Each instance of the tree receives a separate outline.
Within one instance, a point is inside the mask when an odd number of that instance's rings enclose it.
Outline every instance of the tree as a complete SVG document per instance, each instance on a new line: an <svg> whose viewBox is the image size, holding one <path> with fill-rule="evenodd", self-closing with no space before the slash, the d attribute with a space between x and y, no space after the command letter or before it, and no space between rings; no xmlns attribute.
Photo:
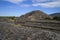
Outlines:
<svg viewBox="0 0 60 40"><path fill-rule="evenodd" d="M55 16L54 18L53 16L53 20L57 20L60 21L60 17Z"/></svg>

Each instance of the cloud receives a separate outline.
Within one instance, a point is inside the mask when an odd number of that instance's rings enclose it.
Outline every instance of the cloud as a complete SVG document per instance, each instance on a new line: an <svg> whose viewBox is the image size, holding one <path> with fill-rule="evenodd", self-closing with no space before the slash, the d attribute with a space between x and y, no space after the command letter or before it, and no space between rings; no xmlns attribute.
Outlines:
<svg viewBox="0 0 60 40"><path fill-rule="evenodd" d="M20 7L30 7L30 5L28 4L24 4L20 5Z"/></svg>
<svg viewBox="0 0 60 40"><path fill-rule="evenodd" d="M52 0L32 0L33 3L37 3L48 2Z"/></svg>
<svg viewBox="0 0 60 40"><path fill-rule="evenodd" d="M30 0L3 0L6 1L13 3L18 4L22 7L26 7L33 6L40 6L48 8L60 7L60 0L32 0L29 2L33 2L30 4L24 4L24 3L20 5L19 3L26 2L28 2Z"/></svg>
<svg viewBox="0 0 60 40"><path fill-rule="evenodd" d="M48 2L46 2L46 0L45 1L45 2L46 3L42 3L40 2L44 2L44 1L34 3L36 2L33 2L32 6L40 6L48 8L49 7L60 7L60 0L55 0Z"/></svg>
<svg viewBox="0 0 60 40"><path fill-rule="evenodd" d="M13 3L18 4L26 0L3 0L6 1Z"/></svg>

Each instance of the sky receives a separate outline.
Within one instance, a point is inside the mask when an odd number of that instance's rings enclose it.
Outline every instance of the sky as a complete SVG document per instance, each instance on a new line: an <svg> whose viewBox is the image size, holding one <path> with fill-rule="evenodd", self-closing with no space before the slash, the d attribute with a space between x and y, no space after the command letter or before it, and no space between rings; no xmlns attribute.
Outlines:
<svg viewBox="0 0 60 40"><path fill-rule="evenodd" d="M55 12L60 12L60 0L0 0L0 16L18 16L23 15L31 11L36 10L40 10L48 14L57 13Z"/></svg>

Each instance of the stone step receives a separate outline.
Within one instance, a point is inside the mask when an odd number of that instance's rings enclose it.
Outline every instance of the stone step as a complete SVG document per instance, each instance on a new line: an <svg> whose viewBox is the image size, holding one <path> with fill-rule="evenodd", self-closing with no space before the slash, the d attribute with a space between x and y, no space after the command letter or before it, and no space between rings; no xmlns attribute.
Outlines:
<svg viewBox="0 0 60 40"><path fill-rule="evenodd" d="M40 25L47 26L51 26L56 27L60 27L60 23L55 23L51 22L47 23L49 22L41 22L37 23L39 22L35 22L29 21L31 22L22 22L19 24L26 24L31 25L35 25L42 26Z"/></svg>
<svg viewBox="0 0 60 40"><path fill-rule="evenodd" d="M47 26L43 26L31 25L21 25L25 27L30 27L39 28L46 29L55 30L59 30L60 32L60 27L55 27Z"/></svg>

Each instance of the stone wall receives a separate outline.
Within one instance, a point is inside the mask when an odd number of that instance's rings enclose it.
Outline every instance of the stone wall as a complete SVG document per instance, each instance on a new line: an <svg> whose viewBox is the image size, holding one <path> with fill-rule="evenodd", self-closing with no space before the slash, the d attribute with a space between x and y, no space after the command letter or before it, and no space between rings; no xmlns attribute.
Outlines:
<svg viewBox="0 0 60 40"><path fill-rule="evenodd" d="M34 27L39 28L37 27L42 28L47 28L56 29L60 30L60 21L56 21L48 20L39 20L35 21L22 21L17 23L19 24L26 27Z"/></svg>

